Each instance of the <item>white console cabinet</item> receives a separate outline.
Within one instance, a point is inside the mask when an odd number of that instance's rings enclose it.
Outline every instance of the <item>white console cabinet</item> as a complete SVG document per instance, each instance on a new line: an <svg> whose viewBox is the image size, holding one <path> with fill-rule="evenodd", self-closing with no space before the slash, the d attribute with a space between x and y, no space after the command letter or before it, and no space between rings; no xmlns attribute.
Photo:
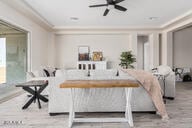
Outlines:
<svg viewBox="0 0 192 128"><path fill-rule="evenodd" d="M77 69L82 70L88 70L103 69L107 69L107 61L78 61L77 64Z"/></svg>

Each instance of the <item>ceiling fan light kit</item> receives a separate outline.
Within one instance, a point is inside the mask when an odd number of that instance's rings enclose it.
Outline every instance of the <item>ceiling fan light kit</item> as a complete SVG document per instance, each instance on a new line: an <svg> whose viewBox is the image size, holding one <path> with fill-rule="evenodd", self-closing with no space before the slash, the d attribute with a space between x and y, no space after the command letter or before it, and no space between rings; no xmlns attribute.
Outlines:
<svg viewBox="0 0 192 128"><path fill-rule="evenodd" d="M119 3L124 1L126 0L106 0L107 2L107 4L103 4L93 5L89 6L90 8L95 7L100 7L107 6L106 10L104 12L103 16L107 16L107 15L109 12L111 8L110 6L112 6L116 9L120 11L124 11L124 13L127 9L126 8L119 5L116 5Z"/></svg>

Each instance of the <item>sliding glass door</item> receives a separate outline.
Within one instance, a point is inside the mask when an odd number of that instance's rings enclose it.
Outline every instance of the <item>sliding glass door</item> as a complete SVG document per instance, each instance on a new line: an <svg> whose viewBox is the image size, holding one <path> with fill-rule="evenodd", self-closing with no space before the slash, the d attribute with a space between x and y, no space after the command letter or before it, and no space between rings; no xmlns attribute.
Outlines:
<svg viewBox="0 0 192 128"><path fill-rule="evenodd" d="M25 33L22 33L18 34L10 35L6 36L6 83L11 84L25 81L26 79L26 68L27 62L26 64L27 52L27 35Z"/></svg>
<svg viewBox="0 0 192 128"><path fill-rule="evenodd" d="M11 34L7 35L2 38L0 38L0 84L4 83L9 84L14 84L20 82L24 82L26 79L27 60L27 36L25 33L21 33L19 34Z"/></svg>
<svg viewBox="0 0 192 128"><path fill-rule="evenodd" d="M6 83L6 38L0 38L0 84L5 83Z"/></svg>
<svg viewBox="0 0 192 128"><path fill-rule="evenodd" d="M27 61L27 49L28 39L27 41L28 36L28 32L15 26L0 20L0 102L4 101L8 99L21 91L21 89L15 87L15 84L19 83L24 82L26 81Z"/></svg>

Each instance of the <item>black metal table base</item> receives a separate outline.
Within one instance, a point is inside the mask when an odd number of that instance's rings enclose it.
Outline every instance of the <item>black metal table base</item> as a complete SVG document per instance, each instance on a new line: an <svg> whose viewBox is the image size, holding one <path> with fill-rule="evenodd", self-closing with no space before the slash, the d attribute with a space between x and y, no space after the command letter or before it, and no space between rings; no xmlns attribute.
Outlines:
<svg viewBox="0 0 192 128"><path fill-rule="evenodd" d="M46 87L48 85L42 85L44 86L40 86L38 90L36 86L35 85L34 90L30 87L22 87L23 89L31 94L32 94L32 96L29 100L22 108L23 109L29 108L27 107L30 106L31 103L34 102L35 103L37 99L39 110L41 107L40 99L41 100L45 102L48 102L48 99L44 96L40 94Z"/></svg>

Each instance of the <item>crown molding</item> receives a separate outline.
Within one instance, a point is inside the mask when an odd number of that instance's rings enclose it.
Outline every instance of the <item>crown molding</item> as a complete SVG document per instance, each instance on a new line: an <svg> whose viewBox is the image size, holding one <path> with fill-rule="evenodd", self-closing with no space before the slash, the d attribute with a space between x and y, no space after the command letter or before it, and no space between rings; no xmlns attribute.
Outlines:
<svg viewBox="0 0 192 128"><path fill-rule="evenodd" d="M39 25L45 29L49 31L52 31L53 25L50 23L44 18L36 11L29 5L23 0L10 0L12 1L6 0L0 0L4 3L7 4L7 5L20 13L21 13L25 16Z"/></svg>
<svg viewBox="0 0 192 128"><path fill-rule="evenodd" d="M180 23L184 22L192 17L192 10L191 10L187 12L169 21L162 25L161 26L162 29L166 29L176 25Z"/></svg>
<svg viewBox="0 0 192 128"><path fill-rule="evenodd" d="M69 34L130 34L130 32L140 32L138 33L142 35L145 34L150 34L152 32L159 32L160 30L159 28L150 26L148 27L141 26L135 27L126 27L128 26L122 27L112 27L102 26L98 27L90 26L83 26L85 27L80 26L76 27L72 26L71 27L67 26L63 27L54 27L54 32L56 35Z"/></svg>
<svg viewBox="0 0 192 128"><path fill-rule="evenodd" d="M177 22L184 19L192 14L192 10L191 10L187 12L169 21L162 25L161 24L161 28L164 28L169 26L175 23L176 22Z"/></svg>
<svg viewBox="0 0 192 128"><path fill-rule="evenodd" d="M117 27L111 26L54 26L53 29L56 30L91 30L89 29L94 30L139 30L143 29L146 30L144 29L149 30L154 30L161 29L160 27L152 26L146 26L142 25L144 26L121 26Z"/></svg>
<svg viewBox="0 0 192 128"><path fill-rule="evenodd" d="M124 35L129 35L129 34L134 32L141 35L148 35L154 33L158 33L162 32L158 29L143 29L139 28L137 29L133 28L135 29L125 28L102 28L104 27L100 28L91 28L87 27L89 28L80 28L76 29L78 28L70 29L72 28L64 29L55 29L54 34L59 35L68 35L72 34L79 35L79 34L86 35L96 34L101 35L99 34L109 35L113 35L113 34L117 35L117 34L121 35L126 34Z"/></svg>

